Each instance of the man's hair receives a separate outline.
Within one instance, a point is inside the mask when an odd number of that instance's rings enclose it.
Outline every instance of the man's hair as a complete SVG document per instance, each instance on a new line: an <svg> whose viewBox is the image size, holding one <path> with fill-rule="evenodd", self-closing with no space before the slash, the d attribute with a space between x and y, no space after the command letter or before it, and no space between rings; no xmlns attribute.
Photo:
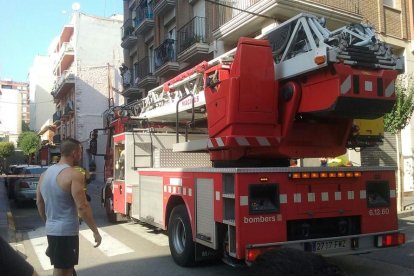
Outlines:
<svg viewBox="0 0 414 276"><path fill-rule="evenodd" d="M61 155L66 157L68 156L82 144L77 140L72 138L68 138L64 140L63 140L60 147L61 153Z"/></svg>

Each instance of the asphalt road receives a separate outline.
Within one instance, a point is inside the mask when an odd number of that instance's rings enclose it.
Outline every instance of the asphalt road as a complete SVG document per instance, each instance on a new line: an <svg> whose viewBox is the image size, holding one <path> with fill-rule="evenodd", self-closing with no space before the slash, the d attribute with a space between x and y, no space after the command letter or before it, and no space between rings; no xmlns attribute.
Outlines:
<svg viewBox="0 0 414 276"><path fill-rule="evenodd" d="M236 268L225 265L221 262L190 268L183 268L176 265L170 255L167 236L163 233L134 222L129 222L112 225L107 222L104 210L99 203L99 185L91 184L88 190L92 196L92 205L97 223L103 236L103 244L98 248L94 248L91 239L91 231L83 224L81 229L80 248L80 261L76 269L79 275L89 275L93 276L100 275L151 275L236 275L241 276L250 274L247 267L240 267ZM355 256L328 257L328 261L339 266L348 275L414 275L414 216L400 220L400 226L406 233L406 245L402 247L383 250L368 254ZM32 263L40 275L53 275L48 259L44 254L46 243L43 223L38 214L34 204L28 204L22 208L16 209L12 201L11 206L17 231L17 236L21 244L22 252L27 256L27 260Z"/></svg>

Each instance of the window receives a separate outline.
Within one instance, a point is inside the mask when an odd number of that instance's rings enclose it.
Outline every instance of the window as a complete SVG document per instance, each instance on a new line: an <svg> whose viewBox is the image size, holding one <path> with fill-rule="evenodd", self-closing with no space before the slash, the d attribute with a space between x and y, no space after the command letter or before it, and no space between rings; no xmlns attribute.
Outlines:
<svg viewBox="0 0 414 276"><path fill-rule="evenodd" d="M5 85L3 84L2 83L1 88L6 89L13 89L12 85Z"/></svg>
<svg viewBox="0 0 414 276"><path fill-rule="evenodd" d="M397 0L383 0L383 4L390 7L394 8L398 8L397 5Z"/></svg>

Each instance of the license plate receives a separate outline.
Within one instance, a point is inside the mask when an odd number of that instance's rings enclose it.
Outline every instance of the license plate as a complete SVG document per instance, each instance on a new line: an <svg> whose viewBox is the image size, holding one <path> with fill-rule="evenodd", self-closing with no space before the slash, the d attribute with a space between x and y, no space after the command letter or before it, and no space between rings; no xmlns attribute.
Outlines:
<svg viewBox="0 0 414 276"><path fill-rule="evenodd" d="M313 250L313 252L324 252L337 249L347 248L347 240L331 240L327 241L323 241L313 242L312 246Z"/></svg>

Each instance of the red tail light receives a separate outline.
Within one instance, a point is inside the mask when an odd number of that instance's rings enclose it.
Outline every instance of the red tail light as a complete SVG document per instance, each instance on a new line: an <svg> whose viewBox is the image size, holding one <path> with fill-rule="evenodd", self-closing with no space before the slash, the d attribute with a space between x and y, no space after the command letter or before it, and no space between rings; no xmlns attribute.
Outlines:
<svg viewBox="0 0 414 276"><path fill-rule="evenodd" d="M29 184L26 182L20 182L19 185L20 188L30 188Z"/></svg>
<svg viewBox="0 0 414 276"><path fill-rule="evenodd" d="M379 247L388 247L401 245L405 243L405 234L403 233L392 233L394 234L389 234L378 236L377 235L376 242L376 246Z"/></svg>
<svg viewBox="0 0 414 276"><path fill-rule="evenodd" d="M254 262L257 257L265 252L276 248L269 247L265 247L267 248L252 248L246 249L246 261L250 263Z"/></svg>

